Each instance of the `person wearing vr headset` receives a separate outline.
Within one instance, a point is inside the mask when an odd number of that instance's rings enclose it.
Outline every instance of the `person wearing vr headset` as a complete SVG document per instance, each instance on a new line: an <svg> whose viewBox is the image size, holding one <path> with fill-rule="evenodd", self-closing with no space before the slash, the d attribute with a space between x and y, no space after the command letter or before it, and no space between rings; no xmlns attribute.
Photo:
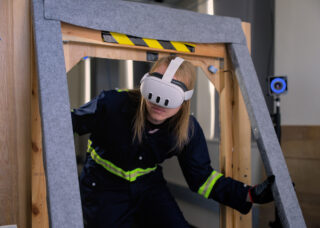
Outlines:
<svg viewBox="0 0 320 228"><path fill-rule="evenodd" d="M185 178L190 189L206 198L210 198L235 209L245 214L249 212L253 203L266 203L273 200L271 188L275 176L270 176L266 181L254 187L243 184L218 172L211 167L206 141L201 128L195 117L190 115L190 99L192 95L195 82L195 70L193 65L179 57L163 57L155 63L149 73L145 74L141 81L140 89L120 92L115 90L105 91L88 103L77 109L73 110L72 115L73 130L80 135L90 133L87 157L80 179L80 188L84 219L87 227L190 227L169 191L162 174L162 168L160 164L166 159L177 156Z"/></svg>

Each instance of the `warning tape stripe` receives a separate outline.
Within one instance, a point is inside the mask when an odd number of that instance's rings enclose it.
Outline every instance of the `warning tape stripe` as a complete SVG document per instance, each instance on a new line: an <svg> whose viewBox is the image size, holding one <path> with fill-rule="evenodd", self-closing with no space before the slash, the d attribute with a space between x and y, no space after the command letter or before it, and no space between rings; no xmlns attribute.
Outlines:
<svg viewBox="0 0 320 228"><path fill-rule="evenodd" d="M114 32L103 31L102 34L102 38L104 42L114 43L135 46L143 46L158 49L166 49L179 51L184 52L195 52L195 45L193 44L175 41L168 41L137 37L123 34Z"/></svg>
<svg viewBox="0 0 320 228"><path fill-rule="evenodd" d="M163 41L159 40L159 42L164 49L176 50L174 46L173 46L171 42L165 41Z"/></svg>
<svg viewBox="0 0 320 228"><path fill-rule="evenodd" d="M137 37L132 36L128 36L133 43L137 46L146 46L146 47L148 46L146 42L142 39Z"/></svg>
<svg viewBox="0 0 320 228"><path fill-rule="evenodd" d="M144 38L143 39L146 43L148 47L160 49L164 49L160 43L156 40L152 39Z"/></svg>
<svg viewBox="0 0 320 228"><path fill-rule="evenodd" d="M129 37L124 34L117 33L111 32L110 33L117 42L117 43L122 44L131 45L135 45L129 38Z"/></svg>
<svg viewBox="0 0 320 228"><path fill-rule="evenodd" d="M179 42L171 41L172 45L174 46L176 50L180 50L185 52L189 52L189 49L183 44Z"/></svg>
<svg viewBox="0 0 320 228"><path fill-rule="evenodd" d="M113 43L117 43L117 42L110 33L111 32L106 32L108 31L102 33L102 38L104 42Z"/></svg>

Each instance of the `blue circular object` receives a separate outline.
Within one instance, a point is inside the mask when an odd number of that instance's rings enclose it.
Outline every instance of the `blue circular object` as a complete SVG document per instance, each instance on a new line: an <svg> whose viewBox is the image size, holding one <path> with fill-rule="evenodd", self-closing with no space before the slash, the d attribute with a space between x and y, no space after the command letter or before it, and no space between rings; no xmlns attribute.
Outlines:
<svg viewBox="0 0 320 228"><path fill-rule="evenodd" d="M271 86L272 93L273 91L274 93L279 94L283 93L286 89L287 85L285 80L281 78L277 78L273 80L272 79ZM283 86L279 89L275 88L276 83L281 83L282 85Z"/></svg>

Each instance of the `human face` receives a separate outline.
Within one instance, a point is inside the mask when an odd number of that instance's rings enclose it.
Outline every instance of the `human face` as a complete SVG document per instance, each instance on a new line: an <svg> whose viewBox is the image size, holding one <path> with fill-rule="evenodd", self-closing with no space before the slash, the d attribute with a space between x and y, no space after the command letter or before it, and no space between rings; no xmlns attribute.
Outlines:
<svg viewBox="0 0 320 228"><path fill-rule="evenodd" d="M156 124L160 124L164 122L164 121L178 113L179 109L180 111L181 106L180 106L176 108L165 108L152 103L148 101L146 101L147 114L147 118L151 123ZM167 68L168 67L163 66L159 66L155 71L161 74L164 74Z"/></svg>

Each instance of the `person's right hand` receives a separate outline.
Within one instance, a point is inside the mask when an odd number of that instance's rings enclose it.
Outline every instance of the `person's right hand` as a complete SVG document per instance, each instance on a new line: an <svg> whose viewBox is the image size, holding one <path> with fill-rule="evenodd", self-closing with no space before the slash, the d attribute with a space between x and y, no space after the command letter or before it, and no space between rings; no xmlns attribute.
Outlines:
<svg viewBox="0 0 320 228"><path fill-rule="evenodd" d="M262 204L271 202L274 200L271 188L272 184L274 183L275 177L274 175L271 175L262 183L253 187L250 188L248 192L248 194L249 198L252 203Z"/></svg>

